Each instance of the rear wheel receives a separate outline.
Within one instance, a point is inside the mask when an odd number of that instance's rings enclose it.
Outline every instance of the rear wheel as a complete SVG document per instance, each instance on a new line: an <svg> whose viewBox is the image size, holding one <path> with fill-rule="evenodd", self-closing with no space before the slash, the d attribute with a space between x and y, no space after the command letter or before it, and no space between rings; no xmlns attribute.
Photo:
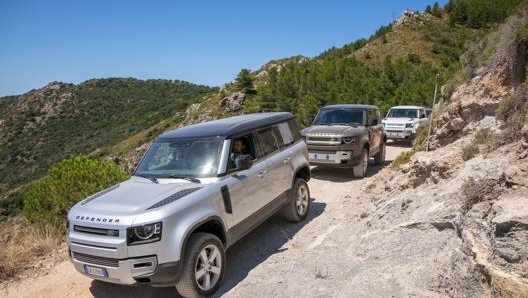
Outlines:
<svg viewBox="0 0 528 298"><path fill-rule="evenodd" d="M366 176L368 164L368 152L367 148L363 148L361 155L361 159L360 163L353 168L354 177L359 178L363 178Z"/></svg>
<svg viewBox="0 0 528 298"><path fill-rule="evenodd" d="M310 194L308 186L305 180L298 178L295 182L294 186L291 192L290 198L288 204L284 208L284 215L288 221L297 222L302 221L307 215L309 210L310 204Z"/></svg>
<svg viewBox="0 0 528 298"><path fill-rule="evenodd" d="M374 156L374 160L376 165L381 165L385 163L386 149L386 142L384 141L382 141L380 145L378 153Z"/></svg>
<svg viewBox="0 0 528 298"><path fill-rule="evenodd" d="M207 233L195 233L190 236L185 252L183 263L183 273L176 285L176 289L181 296L188 298L209 297L218 289L220 282L223 278L226 260L225 255L224 248L220 240L214 235Z"/></svg>

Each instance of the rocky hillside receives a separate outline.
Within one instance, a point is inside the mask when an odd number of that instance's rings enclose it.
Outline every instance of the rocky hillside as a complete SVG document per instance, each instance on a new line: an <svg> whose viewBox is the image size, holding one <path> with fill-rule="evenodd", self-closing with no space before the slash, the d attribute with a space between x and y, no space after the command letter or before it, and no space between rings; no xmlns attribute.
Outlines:
<svg viewBox="0 0 528 298"><path fill-rule="evenodd" d="M94 79L77 85L54 82L40 89L31 91L23 95L0 98L0 164L0 193L4 194L13 187L40 177L46 172L49 166L67 157L89 153L98 149L103 156L105 148L117 143L163 120L172 119L178 121L177 115L193 103L201 102L202 98L216 91L215 88L195 85L181 81L121 79Z"/></svg>

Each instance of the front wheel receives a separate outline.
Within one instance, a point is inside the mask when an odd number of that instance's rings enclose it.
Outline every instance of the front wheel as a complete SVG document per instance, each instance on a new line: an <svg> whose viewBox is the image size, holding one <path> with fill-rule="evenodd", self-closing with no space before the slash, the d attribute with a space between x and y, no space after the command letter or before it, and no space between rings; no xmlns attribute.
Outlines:
<svg viewBox="0 0 528 298"><path fill-rule="evenodd" d="M368 152L367 148L363 148L361 155L360 162L360 163L353 168L354 177L357 178L363 178L366 176L368 164Z"/></svg>
<svg viewBox="0 0 528 298"><path fill-rule="evenodd" d="M310 194L308 186L305 180L298 178L295 182L294 186L291 192L288 204L284 208L284 214L287 220L293 222L298 222L303 220L307 215L309 210L310 204Z"/></svg>
<svg viewBox="0 0 528 298"><path fill-rule="evenodd" d="M186 298L190 298L209 297L217 290L223 277L226 263L224 248L220 240L214 235L207 233L195 233L190 236L184 255L182 276L175 286L180 295Z"/></svg>

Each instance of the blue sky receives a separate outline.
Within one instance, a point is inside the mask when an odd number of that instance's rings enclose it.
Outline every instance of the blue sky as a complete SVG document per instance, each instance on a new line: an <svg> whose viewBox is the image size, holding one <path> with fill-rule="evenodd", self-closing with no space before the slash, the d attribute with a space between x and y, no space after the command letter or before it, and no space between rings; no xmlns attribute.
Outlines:
<svg viewBox="0 0 528 298"><path fill-rule="evenodd" d="M270 0L252 1L244 0L210 1L200 0L189 1L83 0L0 0L0 96L23 93L53 81L79 83L90 78L121 77L179 79L205 85L219 85L231 81L241 68L256 69L269 60L300 54L312 57L333 46L340 46L362 37L368 37L378 28L389 23L401 15L405 8L422 10L433 0L382 0L378 1L328 0L323 1L295 0Z"/></svg>

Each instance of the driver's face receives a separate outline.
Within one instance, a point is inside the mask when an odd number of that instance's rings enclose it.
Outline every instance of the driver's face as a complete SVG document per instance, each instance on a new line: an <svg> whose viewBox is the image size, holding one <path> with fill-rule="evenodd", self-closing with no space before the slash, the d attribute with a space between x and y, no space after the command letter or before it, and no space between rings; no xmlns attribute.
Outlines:
<svg viewBox="0 0 528 298"><path fill-rule="evenodd" d="M235 140L233 147L234 151L234 153L238 154L242 153L242 152L245 148L245 146L241 140Z"/></svg>

